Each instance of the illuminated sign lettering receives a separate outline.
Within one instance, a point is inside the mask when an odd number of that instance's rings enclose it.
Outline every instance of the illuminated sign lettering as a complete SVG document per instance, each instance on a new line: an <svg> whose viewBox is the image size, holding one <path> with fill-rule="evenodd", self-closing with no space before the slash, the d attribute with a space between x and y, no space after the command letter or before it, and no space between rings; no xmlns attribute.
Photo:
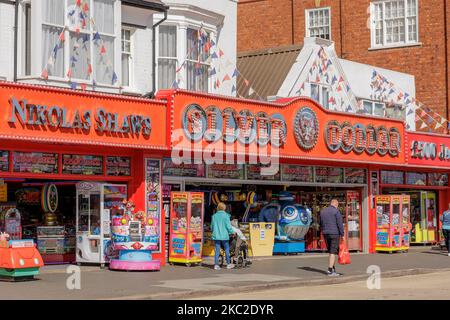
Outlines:
<svg viewBox="0 0 450 320"><path fill-rule="evenodd" d="M119 134L129 134L135 136L141 135L148 139L151 132L151 120L149 116L135 115L125 115L121 116L117 113L110 113L101 108L94 113L90 110L80 111L76 109L72 115L68 113L66 108L58 106L50 106L31 104L25 99L20 101L13 97L10 99L11 111L9 119L10 124L15 125L17 120L25 126L44 127L55 130L77 130L88 131L93 127L98 133Z"/></svg>
<svg viewBox="0 0 450 320"><path fill-rule="evenodd" d="M377 153L381 156L384 156L388 154L394 157L399 155L401 148L401 138L398 129L393 127L389 129L383 126L374 127L370 124L366 126L358 123L353 125L347 121L340 123L335 120L330 120L326 126L325 131L325 139L328 149L333 152L340 150L345 153L354 152L358 154L365 152L370 155Z"/></svg>

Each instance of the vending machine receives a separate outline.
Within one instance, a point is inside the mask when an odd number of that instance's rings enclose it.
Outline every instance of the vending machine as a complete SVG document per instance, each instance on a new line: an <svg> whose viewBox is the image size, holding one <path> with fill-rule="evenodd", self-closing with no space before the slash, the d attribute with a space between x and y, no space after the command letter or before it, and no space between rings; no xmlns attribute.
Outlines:
<svg viewBox="0 0 450 320"><path fill-rule="evenodd" d="M111 246L111 209L122 204L127 197L127 185L106 184L102 183L81 182L76 185L76 204L77 208L76 213L76 261L78 264L85 263L93 263L100 264L103 268L105 263L109 262Z"/></svg>
<svg viewBox="0 0 450 320"><path fill-rule="evenodd" d="M377 219L376 240L376 251L385 252L400 252L409 250L411 224L410 223L410 195L380 195L375 197L375 202Z"/></svg>
<svg viewBox="0 0 450 320"><path fill-rule="evenodd" d="M195 263L201 263L202 259L203 226L204 208L204 194L200 192L171 192L170 228L169 263L182 263L188 266Z"/></svg>

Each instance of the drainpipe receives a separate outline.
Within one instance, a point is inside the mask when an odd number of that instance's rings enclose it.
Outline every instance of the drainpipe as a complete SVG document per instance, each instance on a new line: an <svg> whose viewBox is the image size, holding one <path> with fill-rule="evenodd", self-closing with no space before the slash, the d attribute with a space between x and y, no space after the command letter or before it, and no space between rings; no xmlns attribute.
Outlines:
<svg viewBox="0 0 450 320"><path fill-rule="evenodd" d="M156 28L167 19L167 11L168 10L164 11L164 18L152 26L152 38L153 36L152 48L153 52L152 57L152 69L153 67L152 74L152 91L143 95L144 98L152 98L155 96L156 90Z"/></svg>
<svg viewBox="0 0 450 320"><path fill-rule="evenodd" d="M15 3L15 17L14 36L14 70L13 81L16 82L17 82L17 75L18 55L18 16L19 4L19 0L16 0Z"/></svg>
<svg viewBox="0 0 450 320"><path fill-rule="evenodd" d="M296 44L295 43L295 36L294 19L294 1L296 0L291 0L291 29L292 45Z"/></svg>

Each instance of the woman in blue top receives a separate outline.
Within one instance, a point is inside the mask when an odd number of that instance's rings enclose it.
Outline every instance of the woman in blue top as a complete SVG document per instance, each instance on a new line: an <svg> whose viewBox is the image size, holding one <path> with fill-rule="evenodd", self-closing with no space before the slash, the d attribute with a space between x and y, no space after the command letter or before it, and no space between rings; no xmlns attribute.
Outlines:
<svg viewBox="0 0 450 320"><path fill-rule="evenodd" d="M445 239L445 243L447 248L448 254L449 257L450 255L450 202L449 205L449 209L443 213L443 214L440 218L440 219L442 222L442 231Z"/></svg>
<svg viewBox="0 0 450 320"><path fill-rule="evenodd" d="M234 234L234 230L232 228L230 218L230 214L226 212L226 205L221 202L217 206L217 212L213 214L211 224L212 238L215 242L215 263L214 270L220 270L219 262L219 258L221 245L225 248L227 264L227 269L233 268L234 266L231 262L230 258L229 237L230 234Z"/></svg>

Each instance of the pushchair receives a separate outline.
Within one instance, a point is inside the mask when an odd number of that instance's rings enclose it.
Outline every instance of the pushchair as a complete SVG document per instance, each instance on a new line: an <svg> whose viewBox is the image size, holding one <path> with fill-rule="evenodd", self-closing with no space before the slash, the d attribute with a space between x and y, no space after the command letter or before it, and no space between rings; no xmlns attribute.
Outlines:
<svg viewBox="0 0 450 320"><path fill-rule="evenodd" d="M248 245L246 241L238 238L238 236L233 236L230 240L230 254L231 262L235 264L236 268L242 268L249 267L252 263L248 256ZM226 263L226 254L224 248L221 248L219 259L219 264L222 268ZM238 249L237 247L238 244Z"/></svg>

